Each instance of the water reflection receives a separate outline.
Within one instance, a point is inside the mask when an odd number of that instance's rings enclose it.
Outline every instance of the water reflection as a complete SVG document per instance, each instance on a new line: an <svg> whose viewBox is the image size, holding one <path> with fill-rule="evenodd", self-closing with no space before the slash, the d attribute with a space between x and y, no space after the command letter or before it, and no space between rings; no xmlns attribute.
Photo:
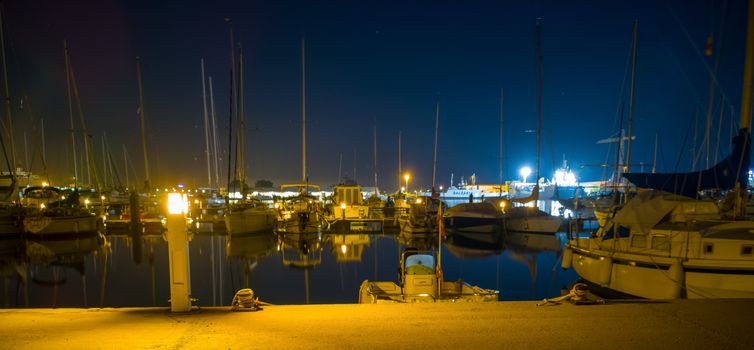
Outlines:
<svg viewBox="0 0 754 350"><path fill-rule="evenodd" d="M358 299L358 288L363 280L382 281L395 281L400 251L409 246L430 250L437 249L440 240L437 234L400 232L392 219L386 217L381 231L353 231L305 233L282 233L268 232L231 237L208 230L195 233L189 245L192 297L202 306L225 305L239 288L251 287L262 300L276 304L331 303L355 303ZM167 244L161 234L119 235L74 237L54 240L28 240L21 237L10 237L0 240L0 275L3 281L3 307L19 307L150 306L168 306L169 278ZM499 228L490 233L452 231L442 240L444 276L446 280L462 279L481 287L501 290L501 300L531 300L559 295L560 289L577 279L576 273L555 268L565 236L506 233Z"/></svg>

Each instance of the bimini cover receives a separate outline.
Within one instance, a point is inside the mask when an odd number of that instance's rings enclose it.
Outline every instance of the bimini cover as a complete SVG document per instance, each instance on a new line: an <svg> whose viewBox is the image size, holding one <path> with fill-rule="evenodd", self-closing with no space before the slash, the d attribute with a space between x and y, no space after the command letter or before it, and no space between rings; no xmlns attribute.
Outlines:
<svg viewBox="0 0 754 350"><path fill-rule="evenodd" d="M642 188L655 189L689 197L695 198L700 190L711 189L729 190L734 188L737 182L746 185L749 167L750 149L750 134L749 129L740 129L738 135L733 138L733 146L731 154L713 167L700 171L685 173L624 173L622 176L638 187Z"/></svg>
<svg viewBox="0 0 754 350"><path fill-rule="evenodd" d="M684 197L654 190L642 191L636 196L626 203L624 207L616 213L612 221L616 224L628 228L634 232L648 233L650 229L656 225L667 215L671 212L684 201L689 199Z"/></svg>

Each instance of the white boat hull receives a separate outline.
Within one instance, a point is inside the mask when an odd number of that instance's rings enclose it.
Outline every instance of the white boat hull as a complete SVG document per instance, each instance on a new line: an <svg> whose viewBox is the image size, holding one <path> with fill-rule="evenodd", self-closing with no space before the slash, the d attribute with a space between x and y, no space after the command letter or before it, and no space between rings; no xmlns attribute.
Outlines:
<svg viewBox="0 0 754 350"><path fill-rule="evenodd" d="M617 253L610 255L603 252L590 252L577 248L569 247L573 252L571 265L582 278L592 283L623 293L649 299L704 298L754 298L754 265L745 264L721 270L719 262L717 268L707 267L690 260L681 264L674 258L657 258L649 259L645 256ZM675 269L672 264L680 264Z"/></svg>

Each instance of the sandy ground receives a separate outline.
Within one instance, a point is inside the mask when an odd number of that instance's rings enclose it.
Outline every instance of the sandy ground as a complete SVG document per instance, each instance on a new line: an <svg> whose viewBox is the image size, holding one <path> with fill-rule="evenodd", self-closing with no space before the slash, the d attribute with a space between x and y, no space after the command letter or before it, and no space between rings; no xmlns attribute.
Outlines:
<svg viewBox="0 0 754 350"><path fill-rule="evenodd" d="M578 306L567 304L557 306L537 307L535 302L467 303L447 304L310 305L284 306L269 306L259 312L232 312L227 308L202 308L187 314L173 314L161 308L91 309L28 309L0 310L0 348L15 349L87 349L91 348L210 349L454 349L600 349L754 349L754 300L686 300L669 302L626 302L603 305Z"/></svg>

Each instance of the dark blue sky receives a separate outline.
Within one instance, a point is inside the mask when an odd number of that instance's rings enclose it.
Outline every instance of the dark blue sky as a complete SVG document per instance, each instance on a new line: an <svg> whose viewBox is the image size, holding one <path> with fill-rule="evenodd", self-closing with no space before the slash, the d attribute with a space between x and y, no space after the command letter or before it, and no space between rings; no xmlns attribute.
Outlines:
<svg viewBox="0 0 754 350"><path fill-rule="evenodd" d="M16 134L29 124L28 108L20 112L20 95L30 96L35 118L44 118L49 171L54 179L70 176L68 126L62 40L69 42L88 125L100 159L102 133L106 131L122 178L122 143L127 146L137 172L142 176L140 153L134 56L141 56L153 182L207 183L199 59L205 58L207 73L213 77L223 151L227 148L228 85L228 36L223 17L232 16L237 40L242 43L246 56L247 173L251 180L266 178L278 183L298 181L300 174L300 37L306 37L307 57L308 172L313 183L336 183L339 154L343 154L343 174L356 177L364 186L372 183L372 125L377 119L379 183L392 189L396 182L396 142L398 130L403 132L403 165L422 186L430 185L435 99L441 102L437 181L447 186L451 173L468 176L476 172L478 182L493 183L498 180L498 117L500 88L505 88L505 168L509 178L517 178L518 168L536 163L536 134L524 132L536 128L536 71L535 18L542 17L542 47L544 67L542 161L543 176L549 176L565 156L583 180L599 180L601 169L577 166L605 162L609 147L594 143L618 131L616 112L624 100L626 121L628 94L620 95L629 52L633 18L640 20L635 109L633 161L651 163L655 132L660 134L659 170L672 171L683 149L678 171L690 168L695 112L699 114L698 144L702 137L702 121L707 112L708 70L715 58L702 56L707 38L724 21L722 38L718 33L714 43L721 46L715 115L719 113L720 92L726 96L720 153L727 153L731 126L738 121L744 48L745 2L729 0L724 15L721 1L570 1L505 2L267 1L159 1L77 1L73 4L59 1L9 0L3 3ZM29 153L39 138L38 132L27 131ZM17 155L23 163L23 141L16 136ZM39 161L31 166L40 172Z"/></svg>

